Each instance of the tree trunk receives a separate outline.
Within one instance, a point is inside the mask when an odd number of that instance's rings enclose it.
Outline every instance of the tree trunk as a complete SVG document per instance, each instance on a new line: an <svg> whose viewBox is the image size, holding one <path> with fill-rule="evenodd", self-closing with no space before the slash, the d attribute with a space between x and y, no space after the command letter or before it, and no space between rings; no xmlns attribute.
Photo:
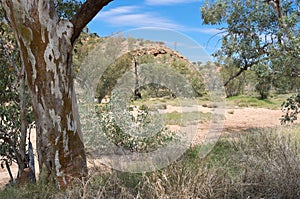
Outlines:
<svg viewBox="0 0 300 199"><path fill-rule="evenodd" d="M135 86L134 95L134 99L137 100L142 98L139 87L139 83L138 68L138 63L135 57L133 57L134 62L134 66L135 82Z"/></svg>
<svg viewBox="0 0 300 199"><path fill-rule="evenodd" d="M2 0L3 7L16 36L21 52L22 62L25 68L27 80L32 102L36 124L37 147L40 171L40 180L55 182L61 188L66 187L72 178L82 177L87 174L86 158L81 133L79 118L74 89L72 67L72 50L73 24L65 20L59 20L56 13L53 0Z"/></svg>

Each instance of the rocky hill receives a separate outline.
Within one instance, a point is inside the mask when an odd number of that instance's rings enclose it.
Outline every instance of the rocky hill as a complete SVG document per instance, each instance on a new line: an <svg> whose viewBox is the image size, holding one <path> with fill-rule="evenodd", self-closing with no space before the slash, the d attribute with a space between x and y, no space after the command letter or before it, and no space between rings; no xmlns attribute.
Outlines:
<svg viewBox="0 0 300 199"><path fill-rule="evenodd" d="M135 81L135 86L133 93L139 97L143 97L147 96L154 97L158 97L162 95L186 95L183 90L184 84L188 84L192 87L193 93L188 95L200 96L205 93L204 83L201 76L197 71L197 69L191 62L178 52L171 49L162 42L155 42L147 40L121 37L123 36L116 37L99 38L86 38L81 42L82 44L75 54L78 58L77 52L89 52L84 59L77 59L81 64L78 71L77 80L83 85L93 89L97 98L101 101L105 96L109 96L119 80L124 74L131 71L132 73L131 81ZM143 91L144 96L141 96L141 91ZM178 78L183 79L180 82ZM90 50L92 45L93 50ZM179 87L182 87L181 92ZM148 79L151 78L153 82Z"/></svg>

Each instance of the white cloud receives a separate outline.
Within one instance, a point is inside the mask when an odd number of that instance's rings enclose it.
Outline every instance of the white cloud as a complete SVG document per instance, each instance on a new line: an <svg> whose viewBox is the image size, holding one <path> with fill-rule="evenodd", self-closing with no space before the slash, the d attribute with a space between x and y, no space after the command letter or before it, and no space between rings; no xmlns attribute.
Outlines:
<svg viewBox="0 0 300 199"><path fill-rule="evenodd" d="M193 28L188 30L190 30L190 31L202 33L212 35L217 35L221 36L225 34L224 30L221 30L217 28Z"/></svg>
<svg viewBox="0 0 300 199"><path fill-rule="evenodd" d="M186 3L199 2L203 0L146 0L146 4L151 5L163 5L178 4Z"/></svg>
<svg viewBox="0 0 300 199"><path fill-rule="evenodd" d="M179 24L171 20L161 16L155 12L148 12L144 11L143 7L137 6L120 6L122 7L113 8L109 10L105 11L99 12L95 19L96 20L101 20L102 22L110 24L111 26L120 27L132 27L136 28L143 27L160 27L177 30L185 32L196 32L205 34L210 35L216 35L220 36L224 35L224 31L217 28L198 28L188 27ZM184 0L160 0L164 3L169 2L179 2ZM154 1L156 0L147 0L150 2Z"/></svg>
<svg viewBox="0 0 300 199"><path fill-rule="evenodd" d="M114 8L107 11L103 11L98 14L95 19L100 20L114 26L122 26L143 27L162 27L172 29L179 29L183 27L170 20L162 17L156 14L157 13L147 12L142 12L139 7L135 6L124 6L122 7Z"/></svg>
<svg viewBox="0 0 300 199"><path fill-rule="evenodd" d="M105 18L114 16L119 15L120 15L133 12L139 8L136 6L120 6L122 7L113 8L107 11L103 11L99 12L100 13L96 16L96 20L98 18Z"/></svg>

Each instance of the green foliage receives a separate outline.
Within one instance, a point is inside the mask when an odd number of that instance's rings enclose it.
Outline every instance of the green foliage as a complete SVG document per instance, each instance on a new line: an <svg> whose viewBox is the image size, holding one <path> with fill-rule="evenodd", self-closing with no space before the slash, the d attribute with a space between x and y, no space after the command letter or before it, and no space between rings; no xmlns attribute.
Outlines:
<svg viewBox="0 0 300 199"><path fill-rule="evenodd" d="M77 75L80 70L80 68L84 62L87 58L89 53L91 53L95 47L99 45L99 43L103 40L98 35L89 33L90 32L82 32L79 37L76 41L74 48L73 59L73 64L75 76L77 76ZM89 66L84 65L83 67L87 67L86 68L81 68L81 76L77 77L80 78L84 78L82 73L84 73L82 71L86 70L90 70L90 68L87 68Z"/></svg>
<svg viewBox="0 0 300 199"><path fill-rule="evenodd" d="M163 147L168 144L176 140L176 134L165 127L159 125L155 118L151 115L147 107L143 106L135 110L133 107L129 107L129 115L125 112L118 111L118 116L113 114L110 110L110 108L106 109L107 108L98 111L102 113L99 114L100 124L105 135L117 146L121 147L126 150L132 151L143 152L150 152L159 148ZM119 118L129 118L129 124L127 120L122 122L118 122ZM126 132L124 131L126 128ZM150 124L153 123L153 125Z"/></svg>
<svg viewBox="0 0 300 199"><path fill-rule="evenodd" d="M34 184L29 184L31 183L27 184L22 187L13 186L5 187L0 193L0 198L5 199L10 199L14 198L18 199L25 198L53 198L54 195L57 194L57 189L55 186L45 185L40 183Z"/></svg>
<svg viewBox="0 0 300 199"><path fill-rule="evenodd" d="M113 89L116 85L118 83L118 79L121 78L124 73L132 67L132 56L128 54L125 54L116 60L115 62L108 66L100 78L97 85L96 90L96 97L102 99L107 95L110 95Z"/></svg>
<svg viewBox="0 0 300 199"><path fill-rule="evenodd" d="M82 4L82 1L78 0L55 0L55 6L57 10L58 16L61 18L67 19L71 19L76 13L79 9Z"/></svg>
<svg viewBox="0 0 300 199"><path fill-rule="evenodd" d="M111 69L112 66L117 57L121 55L122 48L119 48L124 38L120 35L113 37L105 38L101 38L94 34L82 33L78 40L74 50L74 64L76 72L76 79L82 88L89 89L93 92L95 92L96 97L102 98L106 95L110 93L110 87L117 82L113 81L114 74ZM113 65L122 68L121 64L124 63L124 59L129 59L124 56L121 60ZM105 86L109 85L109 88L103 87L103 89L100 85ZM116 76L120 75L120 72L116 72ZM101 74L103 75L101 81L99 75ZM105 77L107 79L102 79Z"/></svg>
<svg viewBox="0 0 300 199"><path fill-rule="evenodd" d="M256 81L255 90L260 94L260 98L263 99L267 99L270 93L272 81L272 74L271 76L272 71L268 68L268 65L261 62L260 62L253 67L255 71L257 79Z"/></svg>
<svg viewBox="0 0 300 199"><path fill-rule="evenodd" d="M263 99L267 99L267 98L269 95L271 87L271 81L269 77L263 77L265 78L260 78L257 83L255 87L256 91L260 94L260 98Z"/></svg>
<svg viewBox="0 0 300 199"><path fill-rule="evenodd" d="M285 114L282 116L281 121L282 124L291 123L298 119L298 114L300 114L300 91L299 93L288 98L282 105L282 110Z"/></svg>
<svg viewBox="0 0 300 199"><path fill-rule="evenodd" d="M230 97L235 96L242 94L243 94L244 89L247 82L246 81L246 75L245 73L243 74L229 82L225 87L225 89L226 97ZM224 82L228 80L229 78L237 73L239 69L237 68L229 62L228 64L224 64L221 70L221 76Z"/></svg>
<svg viewBox="0 0 300 199"><path fill-rule="evenodd" d="M174 112L162 114L164 118L165 116L166 124L171 125L178 125L185 126L194 123L201 123L208 122L212 117L211 113L196 112L187 112L181 113L176 111Z"/></svg>
<svg viewBox="0 0 300 199"><path fill-rule="evenodd" d="M298 56L300 52L299 27L298 13L299 1L276 1L250 0L241 1L227 0L218 0L213 3L207 3L201 8L203 20L205 24L216 25L227 25L222 28L224 34L222 38L222 48L214 54L222 65L226 64L226 60L230 59L232 65L242 72L253 68L260 76L264 71L263 78L259 80L257 88L262 97L267 97L269 87L265 84L271 84L269 79L279 79L278 77L283 76L287 77L287 81L297 78L299 79L299 65L300 61ZM264 65L266 70L262 71L257 65Z"/></svg>
<svg viewBox="0 0 300 199"><path fill-rule="evenodd" d="M98 76L98 83L95 90L95 96L101 100L106 96L110 96L112 90L114 89L121 77L124 79L123 75L127 75L128 82L133 81L137 79L139 83L139 91L143 93L142 97L154 97L175 96L177 85L181 83L171 77L167 80L167 74L179 75L184 77L185 83L189 83L193 89L194 95L197 96L202 96L205 92L205 87L203 79L194 66L186 61L171 55L169 53L156 55L151 54L150 49L159 44L149 41L145 41L144 47L142 49L146 50L149 48L149 53L139 56L135 56L133 50L124 54L124 52L119 47L127 44L127 41L120 35L115 38L104 39L100 45L103 49L98 50L97 59L98 61L100 56L104 56L104 65L102 62L100 67L98 62L94 65L105 70L98 73L99 69L89 70L93 73L86 77L90 78L97 74L103 74L100 78ZM128 46L130 43L130 48L141 49L139 39L136 39L129 37ZM137 76L133 76L134 70L133 60L136 62L137 70ZM167 69L171 70L169 73ZM153 77L155 75L158 77Z"/></svg>
<svg viewBox="0 0 300 199"><path fill-rule="evenodd" d="M243 107L252 107L259 108L278 109L282 103L287 97L289 95L284 95L280 94L282 95L276 95L271 97L267 99L261 99L254 95L255 96L249 96L245 95L235 96L227 98L226 103L227 101L227 107L236 107L234 106Z"/></svg>
<svg viewBox="0 0 300 199"><path fill-rule="evenodd" d="M179 60L174 60L172 63L172 67L174 67L180 74L184 75L186 79L191 85L193 89L194 93L196 97L200 97L204 95L205 93L205 85L203 80L201 76L194 68L193 70L193 66L188 65L190 64Z"/></svg>
<svg viewBox="0 0 300 199"><path fill-rule="evenodd" d="M138 64L142 65L140 64L146 64L155 63L155 59L154 56L153 56L149 54L150 55L145 55L140 57L139 56L137 60Z"/></svg>
<svg viewBox="0 0 300 199"><path fill-rule="evenodd" d="M222 138L222 139L219 140L213 148L209 155L206 163L208 167L221 167L225 165L230 161L231 155L231 154L236 152L231 142L227 139Z"/></svg>
<svg viewBox="0 0 300 199"><path fill-rule="evenodd" d="M164 86L157 84L153 83L149 83L151 84L141 86L139 89L144 99L145 98L157 98L169 96L170 97L175 96L172 92L172 90Z"/></svg>
<svg viewBox="0 0 300 199"><path fill-rule="evenodd" d="M201 7L202 18L205 24L212 24L210 25L220 24L226 22L224 19L226 15L226 8L227 6L225 1L218 1L213 5L212 5L207 1L206 0L205 6ZM215 14L212 14L213 13Z"/></svg>
<svg viewBox="0 0 300 199"><path fill-rule="evenodd" d="M167 60L163 65L157 58L155 63L151 63L139 65L138 71L139 75L140 82L141 88L142 93L147 94L143 97L171 97L169 98L178 97L186 97L197 96L197 90L200 94L200 89L196 90L198 85L200 88L203 84L200 79L201 79L200 75L193 68L189 68L189 65L183 63L179 65L184 69L181 70L174 66L174 62L169 65ZM202 95L204 92L204 87L203 89L201 93ZM193 74L196 78L192 78ZM195 80L198 82L191 82ZM194 79L198 78L199 81Z"/></svg>
<svg viewBox="0 0 300 199"><path fill-rule="evenodd" d="M277 94L285 94L293 92L298 88L300 88L300 78L292 78L289 76L274 76L272 80L272 85Z"/></svg>

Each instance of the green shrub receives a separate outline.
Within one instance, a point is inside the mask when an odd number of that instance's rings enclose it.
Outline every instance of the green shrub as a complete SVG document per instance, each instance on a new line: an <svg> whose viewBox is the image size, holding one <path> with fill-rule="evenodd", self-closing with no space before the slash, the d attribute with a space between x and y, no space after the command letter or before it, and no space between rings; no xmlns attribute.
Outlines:
<svg viewBox="0 0 300 199"><path fill-rule="evenodd" d="M300 112L300 91L299 93L288 98L287 99L281 106L284 113L284 114L281 119L281 123L283 124L290 123L288 122L292 123L296 120L298 119L298 115Z"/></svg>
<svg viewBox="0 0 300 199"><path fill-rule="evenodd" d="M159 118L156 118L150 114L148 107L142 106L135 110L130 107L129 108L130 111L117 111L118 115L112 113L109 108L105 111L100 111L99 118L102 129L106 137L117 146L121 147L126 150L142 152L148 152L153 151L168 144L177 140L176 133L171 131L166 127L159 125ZM122 118L121 122L118 120ZM124 131L126 128L126 132Z"/></svg>

